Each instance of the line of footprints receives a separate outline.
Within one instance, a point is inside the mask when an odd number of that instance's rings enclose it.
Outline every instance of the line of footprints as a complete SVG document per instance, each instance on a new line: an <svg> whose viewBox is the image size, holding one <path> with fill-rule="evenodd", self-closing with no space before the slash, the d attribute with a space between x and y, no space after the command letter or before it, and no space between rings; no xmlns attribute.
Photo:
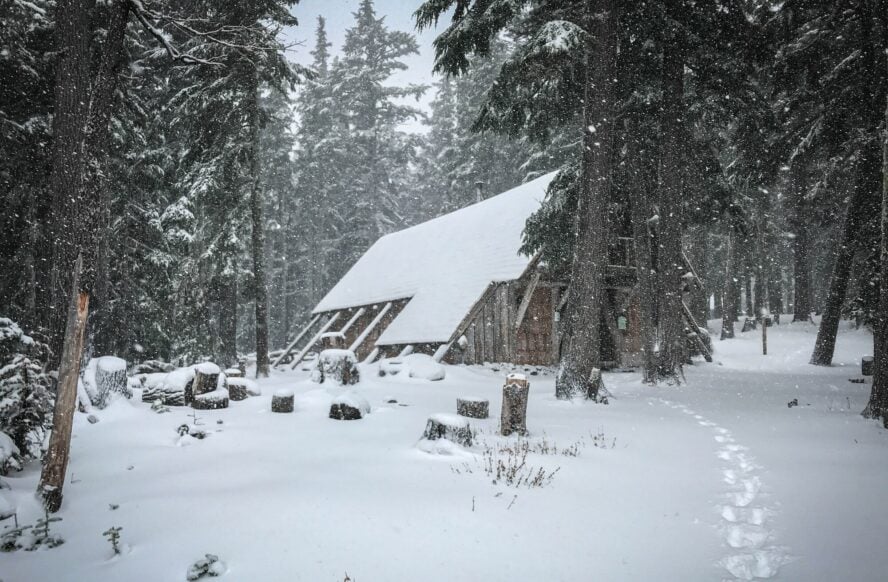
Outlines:
<svg viewBox="0 0 888 582"><path fill-rule="evenodd" d="M747 447L737 444L730 431L708 420L684 405L661 399L664 404L694 418L699 425L711 429L714 433L714 439L719 445L716 455L723 463L722 476L729 490L717 507L721 520L719 529L726 545L730 548L729 554L719 563L731 576L725 580L748 580L774 578L781 567L790 560L786 548L774 545L774 533L767 525L775 513L761 502L760 495L762 484L757 472L762 468L753 462Z"/></svg>

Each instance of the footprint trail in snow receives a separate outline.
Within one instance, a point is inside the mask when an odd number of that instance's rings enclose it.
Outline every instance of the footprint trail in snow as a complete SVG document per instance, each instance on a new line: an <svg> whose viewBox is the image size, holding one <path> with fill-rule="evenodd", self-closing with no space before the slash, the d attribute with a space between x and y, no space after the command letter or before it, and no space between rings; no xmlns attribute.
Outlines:
<svg viewBox="0 0 888 582"><path fill-rule="evenodd" d="M786 548L774 545L775 531L768 526L775 512L764 505L760 495L762 483L758 474L761 469L750 456L748 448L736 443L730 431L705 418L682 404L660 399L662 403L695 419L699 425L712 430L715 434L713 438L720 445L716 455L723 463L722 477L728 491L717 508L721 520L719 530L730 552L719 563L730 575L726 580L748 580L772 578L778 574L780 567L789 561L789 555Z"/></svg>

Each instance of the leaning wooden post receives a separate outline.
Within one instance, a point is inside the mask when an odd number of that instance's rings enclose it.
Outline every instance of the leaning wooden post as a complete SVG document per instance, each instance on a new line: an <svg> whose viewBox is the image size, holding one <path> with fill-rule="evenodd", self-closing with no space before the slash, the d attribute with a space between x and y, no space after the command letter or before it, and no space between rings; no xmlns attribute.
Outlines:
<svg viewBox="0 0 888 582"><path fill-rule="evenodd" d="M82 266L82 255L78 255L75 266L71 303L69 309L59 371L59 378L50 439L38 487L38 491L48 512L57 512L62 502L62 491L68 462L80 364L82 350L90 297L88 291L80 289L80 277Z"/></svg>
<svg viewBox="0 0 888 582"><path fill-rule="evenodd" d="M514 432L523 435L527 434L526 417L529 392L529 384L525 376L521 374L509 374L506 379L502 394L501 431L502 436L508 436Z"/></svg>

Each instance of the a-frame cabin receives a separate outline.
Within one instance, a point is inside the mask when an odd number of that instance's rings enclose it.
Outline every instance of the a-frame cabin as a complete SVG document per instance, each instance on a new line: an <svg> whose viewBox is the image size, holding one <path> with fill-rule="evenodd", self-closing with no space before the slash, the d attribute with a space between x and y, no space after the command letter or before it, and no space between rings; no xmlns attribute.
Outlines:
<svg viewBox="0 0 888 582"><path fill-rule="evenodd" d="M507 362L530 365L554 365L559 361L561 346L561 315L565 308L567 283L554 278L538 258L519 254L524 226L529 216L539 208L554 172L449 214L380 238L314 308L312 320L276 359L274 365L290 364L295 368L312 351L331 347L351 349L361 362L418 352L452 363ZM611 366L638 364L640 348L637 304L634 293L635 271L631 257L631 241L618 240L625 247L605 273L608 300L603 311L603 359Z"/></svg>

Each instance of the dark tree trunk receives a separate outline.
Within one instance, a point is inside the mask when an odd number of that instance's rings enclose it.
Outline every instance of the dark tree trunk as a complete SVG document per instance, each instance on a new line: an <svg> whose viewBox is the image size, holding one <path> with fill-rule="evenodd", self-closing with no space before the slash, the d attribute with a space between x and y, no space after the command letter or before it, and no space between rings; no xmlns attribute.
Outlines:
<svg viewBox="0 0 888 582"><path fill-rule="evenodd" d="M812 308L812 299L810 253L811 245L808 212L808 205L805 200L806 184L805 175L800 161L796 161L793 167L792 188L794 193L791 223L794 236L792 240L794 289L793 300L793 322L808 321Z"/></svg>
<svg viewBox="0 0 888 582"><path fill-rule="evenodd" d="M250 199L252 226L252 250L255 300L256 370L257 377L267 377L269 373L268 338L268 304L265 257L265 243L263 213L263 200L259 172L259 127L260 123L258 75L254 70L250 102L251 133L250 164L251 195Z"/></svg>
<svg viewBox="0 0 888 582"><path fill-rule="evenodd" d="M108 300L111 227L111 196L105 171L111 139L110 124L119 71L126 57L124 43L129 13L129 2L117 1L110 5L105 39L101 47L101 59L93 86L87 140L88 163L91 164L90 179L84 182L86 199L97 201L96 243L97 247L95 284L91 299L91 310L87 344L100 354L109 353L112 341Z"/></svg>
<svg viewBox="0 0 888 582"><path fill-rule="evenodd" d="M603 274L606 263L608 230L606 212L612 177L612 155L614 135L614 112L616 96L615 74L619 40L617 34L618 17L615 0L590 0L587 5L589 27L593 40L586 43L586 71L583 134L583 173L570 286L571 321L569 326L571 333L556 381L556 397L569 398L582 393L597 399L597 387L591 385L594 370L600 366L600 320L601 306L604 299Z"/></svg>
<svg viewBox="0 0 888 582"><path fill-rule="evenodd" d="M224 277L221 292L220 317L219 327L220 337L220 354L221 364L223 368L236 366L237 362L237 330L238 308L238 282L235 273Z"/></svg>
<svg viewBox="0 0 888 582"><path fill-rule="evenodd" d="M60 357L62 344L64 340L71 276L79 249L93 250L92 241L85 240L91 229L87 227L97 205L83 199L83 185L87 162L86 141L90 99L90 66L91 14L95 0L59 0L56 5L55 18L55 38L58 55L56 74L52 129L52 167L49 184L52 200L48 241L52 241L52 259L50 283L51 305L45 316L45 326L48 331L50 346L56 358ZM84 288L91 289L94 276L94 263L92 255L86 255L82 280Z"/></svg>
<svg viewBox="0 0 888 582"><path fill-rule="evenodd" d="M878 312L874 328L874 373L870 399L862 414L867 418L881 419L884 427L888 428L888 94L885 94L885 129L883 133L882 156L881 238L880 245L880 288ZM888 23L883 18L883 38L888 45ZM886 63L884 79L888 79L888 63Z"/></svg>
<svg viewBox="0 0 888 582"><path fill-rule="evenodd" d="M682 305L681 278L685 271L682 255L683 215L682 193L683 181L683 138L685 42L684 35L678 22L675 3L667 3L668 29L665 34L662 67L662 86L663 100L660 126L662 146L659 167L659 239L658 270L662 276L660 304L658 311L661 342L658 372L660 377L675 383L679 383L681 367L687 358Z"/></svg>
<svg viewBox="0 0 888 582"><path fill-rule="evenodd" d="M656 339L656 326L655 321L656 301L651 248L653 241L648 221L651 217L651 209L641 180L637 179L638 172L632 174L636 177L630 188L630 199L637 275L638 279L637 287L640 309L640 333L642 348L642 362L643 382L654 384L657 380L657 365L655 349ZM637 151L638 145L632 136L637 133L638 123L633 123L627 126L629 138L630 164L642 164L643 161Z"/></svg>
<svg viewBox="0 0 888 582"><path fill-rule="evenodd" d="M864 151L858 164L856 182L846 216L841 240L837 250L826 303L810 363L816 365L827 366L831 365L841 313L850 277L854 257L859 241L859 232L866 219L878 211L876 207L878 197L880 168L877 149L868 146Z"/></svg>
<svg viewBox="0 0 888 582"><path fill-rule="evenodd" d="M734 325L736 318L736 286L733 275L734 263L734 240L735 236L732 229L728 235L726 243L725 274L725 279L722 296L722 321L721 340L730 339L735 338Z"/></svg>

